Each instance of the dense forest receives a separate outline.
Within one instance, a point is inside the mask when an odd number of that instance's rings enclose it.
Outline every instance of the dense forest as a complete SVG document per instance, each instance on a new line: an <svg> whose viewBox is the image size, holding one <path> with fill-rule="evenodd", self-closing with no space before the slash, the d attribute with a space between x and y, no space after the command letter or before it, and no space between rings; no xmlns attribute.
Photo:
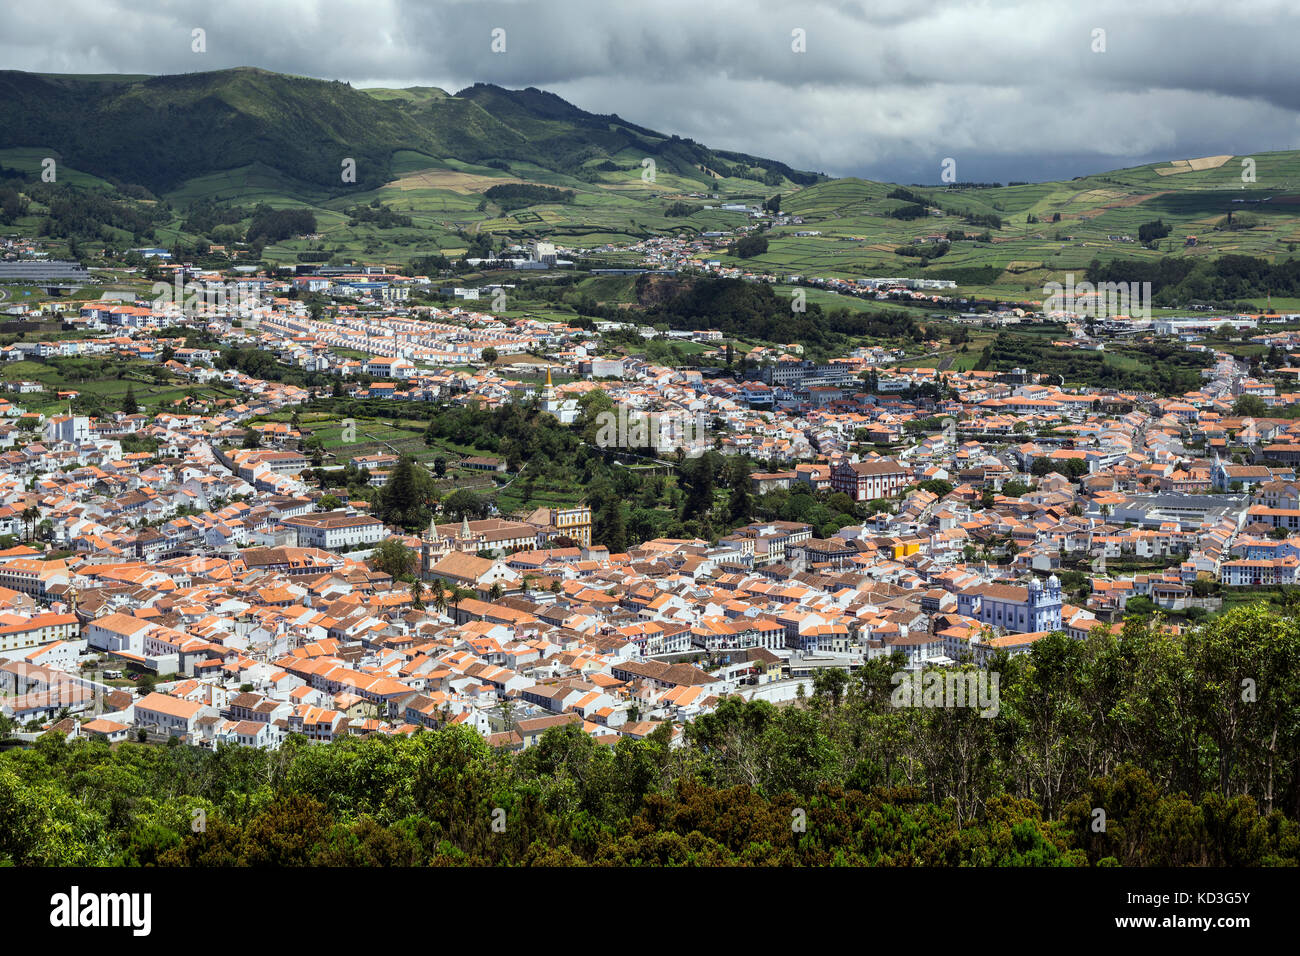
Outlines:
<svg viewBox="0 0 1300 956"><path fill-rule="evenodd" d="M790 293L780 293L767 284L734 279L688 276L667 277L643 273L634 285L635 308L628 308L615 301L603 302L575 287L578 275L562 276L528 289L530 298L567 305L579 313L573 324L594 329L593 319L624 323L631 320L681 330L716 329L741 338L782 344L797 343L805 346L807 358L819 360L841 355L845 349L861 344L861 339L922 341L923 332L910 315L900 310L858 311L845 308L825 309L814 301L797 302ZM646 345L645 341L631 332L626 344ZM605 342L620 342L618 332L605 332Z"/></svg>
<svg viewBox="0 0 1300 956"><path fill-rule="evenodd" d="M920 340L920 333L911 317L899 311L859 312L843 308L826 311L817 303L804 302L804 311L794 310L791 297L780 294L767 284L740 280L707 278L683 282L681 288L665 300L647 306L643 320L651 324L662 323L674 329L716 329L729 334L772 342L804 344L813 357L832 354L862 337ZM642 276L638 282L638 297L644 297L652 277ZM627 312L615 309L612 318L626 320Z"/></svg>
<svg viewBox="0 0 1300 956"><path fill-rule="evenodd" d="M1300 620L1247 607L1180 635L1134 618L1116 635L1101 629L1082 642L1058 635L1039 640L1025 656L993 658L988 669L1000 675L998 713L984 718L974 708L892 707L894 659L877 659L853 674L831 669L819 675L807 697L786 708L729 697L717 710L685 726L683 746L671 746L667 724L643 740L625 738L608 748L572 728L550 730L538 745L518 753L495 751L473 730L423 730L408 738L368 737L314 746L294 737L276 752L64 741L56 732L0 754L0 860L19 865L304 865L446 864L1293 865L1300 863Z"/></svg>
<svg viewBox="0 0 1300 956"><path fill-rule="evenodd" d="M316 228L316 217L310 210L293 208L275 209L260 203L254 211L246 236L246 241L253 242L273 243L298 235L315 233Z"/></svg>
<svg viewBox="0 0 1300 956"><path fill-rule="evenodd" d="M347 211L350 227L355 227L364 222L373 224L382 229L409 228L414 225L413 219L408 215L397 213L389 206L383 204L379 199L374 199L368 206L358 206L350 207Z"/></svg>
<svg viewBox="0 0 1300 956"><path fill-rule="evenodd" d="M1259 258L1241 255L1225 255L1212 259L1197 259L1167 257L1155 260L1114 259L1104 264L1094 259L1086 272L1089 282L1151 282L1152 305L1175 308L1195 303L1225 303L1230 305L1249 298L1262 298L1270 294L1277 296L1300 296L1300 260L1290 258L1275 263Z"/></svg>
<svg viewBox="0 0 1300 956"><path fill-rule="evenodd" d="M38 231L42 237L97 239L111 244L123 238L122 233L129 234L130 241L151 241L156 238L155 228L169 218L169 213L159 205L142 203L119 192L107 192L66 184L31 182L20 187L25 199L17 193L18 187L9 187L10 193L2 197L7 207L17 214L32 212L31 203L41 203L45 208Z"/></svg>
<svg viewBox="0 0 1300 956"><path fill-rule="evenodd" d="M482 194L507 212L541 203L572 203L575 193L571 190L563 190L551 187L521 183L491 186Z"/></svg>
<svg viewBox="0 0 1300 956"><path fill-rule="evenodd" d="M1050 376L1063 376L1066 385L1087 385L1123 390L1147 391L1165 395L1178 395L1198 387L1204 359L1176 344L1158 344L1109 347L1102 353L1056 347L1042 336L1003 331L982 352L974 368L1004 371L1019 367Z"/></svg>
<svg viewBox="0 0 1300 956"><path fill-rule="evenodd" d="M1002 218L995 214L975 213L968 209L956 207L946 201L927 197L905 187L896 187L886 195L887 199L903 200L909 204L892 210L887 214L891 217L906 220L910 220L925 217L929 208L936 208L949 215L960 216L969 224L998 229L1002 228ZM999 184L979 184L987 188L997 188Z"/></svg>
<svg viewBox="0 0 1300 956"><path fill-rule="evenodd" d="M537 401L514 402L492 409L467 406L446 409L432 419L424 437L429 446L441 441L479 448L505 459L508 471L517 474L515 489L524 501L531 498L535 489L553 483L576 484L593 515L593 539L617 553L642 540L673 531L683 535L701 530L693 524L689 529L675 519L674 503L679 495L668 478L651 476L616 463L621 450L603 450L595 445L596 417L611 406L604 393L593 393L577 430L561 425L553 416L541 411ZM457 515L467 512L476 517L484 516L486 505L474 493L458 491L442 502L443 510Z"/></svg>

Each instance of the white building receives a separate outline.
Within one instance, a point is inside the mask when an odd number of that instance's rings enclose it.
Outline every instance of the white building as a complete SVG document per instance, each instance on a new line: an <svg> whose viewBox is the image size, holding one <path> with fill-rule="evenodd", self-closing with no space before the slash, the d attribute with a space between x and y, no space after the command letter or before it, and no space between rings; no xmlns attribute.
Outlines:
<svg viewBox="0 0 1300 956"><path fill-rule="evenodd" d="M313 547L328 550L335 550L379 543L385 537L384 524L377 519L363 515L351 514L345 511L335 511L319 514L309 514L283 519L281 523L297 532L299 547Z"/></svg>

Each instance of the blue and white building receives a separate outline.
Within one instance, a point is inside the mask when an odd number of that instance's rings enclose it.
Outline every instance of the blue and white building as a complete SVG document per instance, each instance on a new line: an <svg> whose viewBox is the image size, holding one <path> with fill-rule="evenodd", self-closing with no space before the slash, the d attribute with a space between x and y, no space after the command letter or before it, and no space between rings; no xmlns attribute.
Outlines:
<svg viewBox="0 0 1300 956"><path fill-rule="evenodd" d="M1062 626L1062 599L1059 579L1054 574L1044 582L1034 579L1026 586L987 584L970 588L958 594L958 612L992 627L1015 633L1028 633L1060 630Z"/></svg>

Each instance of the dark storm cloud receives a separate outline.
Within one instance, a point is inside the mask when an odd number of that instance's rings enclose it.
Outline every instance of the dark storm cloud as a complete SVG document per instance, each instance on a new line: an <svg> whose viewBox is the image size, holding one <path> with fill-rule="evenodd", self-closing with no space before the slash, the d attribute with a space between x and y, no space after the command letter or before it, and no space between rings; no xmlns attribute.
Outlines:
<svg viewBox="0 0 1300 956"><path fill-rule="evenodd" d="M72 0L44 5L12 4L0 43L0 66L45 72L142 73L186 72L247 65L368 85L437 85L454 90L477 81L551 89L585 109L609 113L716 146L771 156L803 168L908 181L935 181L943 158L956 158L960 179L1042 179L1159 159L1292 148L1300 137L1300 14L1292 2L1104 1L1086 6L1065 2L833 2L784 4L739 0L559 0L552 2L375 0L172 2L151 10L117 0ZM191 52L193 29L206 30L207 53ZM494 28L505 29L506 53L490 50ZM791 31L804 30L807 52L793 53ZM1105 31L1105 53L1093 52L1097 29Z"/></svg>

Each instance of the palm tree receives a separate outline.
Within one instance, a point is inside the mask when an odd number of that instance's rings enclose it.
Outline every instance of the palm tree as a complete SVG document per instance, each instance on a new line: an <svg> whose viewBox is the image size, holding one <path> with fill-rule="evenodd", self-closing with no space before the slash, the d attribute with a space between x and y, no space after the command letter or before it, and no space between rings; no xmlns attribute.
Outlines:
<svg viewBox="0 0 1300 956"><path fill-rule="evenodd" d="M26 540L30 543L36 524L40 517L40 512L38 508L29 505L21 514L22 521L25 529Z"/></svg>
<svg viewBox="0 0 1300 956"><path fill-rule="evenodd" d="M430 591L432 598L432 604L439 613L445 612L447 605L447 596L441 581L436 580L431 582Z"/></svg>
<svg viewBox="0 0 1300 956"><path fill-rule="evenodd" d="M495 602L501 598L504 592L499 582L494 582L489 592L490 599Z"/></svg>
<svg viewBox="0 0 1300 956"><path fill-rule="evenodd" d="M458 585L452 585L450 596L450 600L454 611L458 611L461 601L465 598L473 596L473 592Z"/></svg>
<svg viewBox="0 0 1300 956"><path fill-rule="evenodd" d="M423 598L424 588L422 583L417 576L411 583L410 588L410 592L413 606L417 609L424 609L424 603Z"/></svg>

